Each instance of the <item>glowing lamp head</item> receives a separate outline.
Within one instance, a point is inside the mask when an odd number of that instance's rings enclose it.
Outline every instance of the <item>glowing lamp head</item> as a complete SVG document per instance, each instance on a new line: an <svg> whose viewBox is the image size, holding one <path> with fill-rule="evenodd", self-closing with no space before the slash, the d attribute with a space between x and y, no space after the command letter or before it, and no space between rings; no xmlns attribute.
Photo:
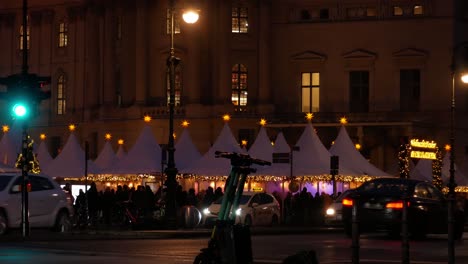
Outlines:
<svg viewBox="0 0 468 264"><path fill-rule="evenodd" d="M184 21L189 24L193 24L197 22L199 18L199 15L197 11L193 10L187 10L182 16Z"/></svg>
<svg viewBox="0 0 468 264"><path fill-rule="evenodd" d="M467 82L468 84L468 72L467 74L466 72L462 74L461 77L462 82L466 84Z"/></svg>
<svg viewBox="0 0 468 264"><path fill-rule="evenodd" d="M18 103L19 104L15 104L12 109L13 110L13 114L17 117L24 117L28 114L28 110L27 108L24 104Z"/></svg>

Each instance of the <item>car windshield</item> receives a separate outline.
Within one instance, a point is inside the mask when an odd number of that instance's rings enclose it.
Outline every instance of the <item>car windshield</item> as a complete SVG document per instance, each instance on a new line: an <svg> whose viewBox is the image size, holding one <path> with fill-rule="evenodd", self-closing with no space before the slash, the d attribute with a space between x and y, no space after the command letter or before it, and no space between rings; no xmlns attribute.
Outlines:
<svg viewBox="0 0 468 264"><path fill-rule="evenodd" d="M3 191L6 187L13 177L14 176L0 176L0 191Z"/></svg>
<svg viewBox="0 0 468 264"><path fill-rule="evenodd" d="M252 195L242 195L240 199L239 205L240 204L242 205L245 204L250 200L251 196ZM221 204L222 202L222 198L224 197L221 197L217 199L214 203L215 204Z"/></svg>
<svg viewBox="0 0 468 264"><path fill-rule="evenodd" d="M407 183L399 181L371 181L365 183L360 187L359 188L360 191L369 192L390 193L405 193L409 190L409 186Z"/></svg>

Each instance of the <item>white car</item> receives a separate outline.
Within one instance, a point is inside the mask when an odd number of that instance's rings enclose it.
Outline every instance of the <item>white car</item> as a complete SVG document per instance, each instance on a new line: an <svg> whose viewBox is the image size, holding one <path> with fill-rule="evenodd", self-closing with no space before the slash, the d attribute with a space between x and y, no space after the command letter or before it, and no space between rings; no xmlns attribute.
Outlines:
<svg viewBox="0 0 468 264"><path fill-rule="evenodd" d="M237 223L254 226L261 225L275 225L279 223L280 217L280 205L273 195L267 193L251 192L244 192L240 199L239 208L234 213L236 214L235 223ZM212 226L215 222L219 213L222 201L222 197L203 210L203 222L205 226Z"/></svg>
<svg viewBox="0 0 468 264"><path fill-rule="evenodd" d="M29 174L28 176L30 185L28 195L29 222L30 228L52 228L59 232L67 232L71 227L71 218L73 214L73 207L70 199L67 195L52 178L43 175ZM12 172L10 173L4 173L0 174L0 235L5 234L9 228L21 228L22 192L21 194L22 177L21 172Z"/></svg>

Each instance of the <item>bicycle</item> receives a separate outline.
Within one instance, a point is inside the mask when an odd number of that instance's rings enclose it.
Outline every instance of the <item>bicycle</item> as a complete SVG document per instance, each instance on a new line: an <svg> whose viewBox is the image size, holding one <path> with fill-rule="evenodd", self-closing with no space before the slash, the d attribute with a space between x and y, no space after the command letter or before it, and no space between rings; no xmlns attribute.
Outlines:
<svg viewBox="0 0 468 264"><path fill-rule="evenodd" d="M235 212L239 206L239 202L242 194L247 177L249 174L257 170L249 167L253 164L262 165L271 165L271 162L253 158L246 154L242 154L233 152L225 152L215 151L215 158L226 158L231 160L231 168L230 173L226 181L225 191L216 223L213 228L207 248L201 249L201 253L197 255L193 263L196 264L235 264L239 263L246 264L253 262L250 237L250 230L248 225L235 225Z"/></svg>

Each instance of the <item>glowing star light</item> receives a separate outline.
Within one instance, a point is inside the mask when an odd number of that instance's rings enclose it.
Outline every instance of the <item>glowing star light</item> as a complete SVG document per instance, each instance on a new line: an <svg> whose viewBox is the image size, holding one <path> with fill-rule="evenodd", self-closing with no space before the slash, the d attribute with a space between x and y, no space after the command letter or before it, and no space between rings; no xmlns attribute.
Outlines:
<svg viewBox="0 0 468 264"><path fill-rule="evenodd" d="M357 144L356 142L355 147L357 150L361 150L362 146L358 143Z"/></svg>
<svg viewBox="0 0 468 264"><path fill-rule="evenodd" d="M144 116L144 121L147 122L147 123L151 121L151 116L147 115Z"/></svg>
<svg viewBox="0 0 468 264"><path fill-rule="evenodd" d="M123 145L124 144L124 140L123 139L119 139L118 142L119 145Z"/></svg>
<svg viewBox="0 0 468 264"><path fill-rule="evenodd" d="M223 120L226 121L230 121L231 117L227 114L226 113L223 117Z"/></svg>
<svg viewBox="0 0 468 264"><path fill-rule="evenodd" d="M261 126L265 126L267 123L266 119L264 119L262 118L259 123Z"/></svg>
<svg viewBox="0 0 468 264"><path fill-rule="evenodd" d="M2 127L2 131L5 133L7 133L10 129L8 125L3 125Z"/></svg>
<svg viewBox="0 0 468 264"><path fill-rule="evenodd" d="M190 123L186 120L184 120L181 125L183 126L181 127L187 128L188 127Z"/></svg>
<svg viewBox="0 0 468 264"><path fill-rule="evenodd" d="M46 139L46 135L44 134L40 134L40 138L41 140L45 140Z"/></svg>
<svg viewBox="0 0 468 264"><path fill-rule="evenodd" d="M74 124L70 124L68 127L71 132L75 131L76 127Z"/></svg>
<svg viewBox="0 0 468 264"><path fill-rule="evenodd" d="M313 113L307 113L306 115L306 119L309 121L311 121L312 120L314 116Z"/></svg>
<svg viewBox="0 0 468 264"><path fill-rule="evenodd" d="M445 145L445 149L447 152L451 150L451 145L447 144Z"/></svg>
<svg viewBox="0 0 468 264"><path fill-rule="evenodd" d="M342 117L341 119L340 117L340 122L342 125L346 125L348 122L346 118L347 117Z"/></svg>
<svg viewBox="0 0 468 264"><path fill-rule="evenodd" d="M247 146L248 141L246 140L242 140L241 142L242 146Z"/></svg>
<svg viewBox="0 0 468 264"><path fill-rule="evenodd" d="M111 140L112 136L110 133L106 133L105 135L105 139L107 140Z"/></svg>

